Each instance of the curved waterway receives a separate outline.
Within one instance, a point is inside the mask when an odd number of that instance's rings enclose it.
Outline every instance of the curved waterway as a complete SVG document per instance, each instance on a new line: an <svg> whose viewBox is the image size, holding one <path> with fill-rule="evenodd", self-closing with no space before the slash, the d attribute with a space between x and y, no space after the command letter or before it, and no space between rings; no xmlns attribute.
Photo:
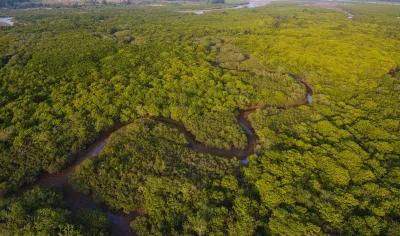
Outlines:
<svg viewBox="0 0 400 236"><path fill-rule="evenodd" d="M66 203L73 212L77 212L80 209L95 209L106 213L111 223L111 227L110 231L111 235L125 236L134 234L129 227L129 223L137 216L144 214L143 210L137 209L128 214L114 212L105 205L94 201L92 197L79 192L74 189L69 182L69 177L74 173L76 168L85 160L94 157L98 156L103 149L112 133L131 123L136 122L133 120L128 122L118 123L103 133L92 143L84 150L76 154L74 160L66 169L54 174L44 174L34 183L19 190L17 194L30 189L35 186L48 187L54 187L62 189ZM163 117L146 116L142 118L152 119L159 122L175 128L184 135L187 141L187 147L196 152L209 154L226 157L235 157L240 159L243 163L247 164L249 155L253 154L258 138L248 118L250 114L260 109L273 108L280 110L284 110L310 104L313 94L313 89L301 76L291 73L286 73L305 87L305 95L303 99L289 104L281 105L254 105L242 110L238 110L238 114L236 118L238 123L245 133L247 138L247 145L242 149L233 148L229 149L224 149L208 146L196 140L195 135L188 130L182 122Z"/></svg>
<svg viewBox="0 0 400 236"><path fill-rule="evenodd" d="M11 17L0 17L0 26L12 26L14 25L13 18Z"/></svg>
<svg viewBox="0 0 400 236"><path fill-rule="evenodd" d="M391 77L395 77L398 72L399 74L400 70L400 65L399 65L397 66L396 66L389 70L388 75L393 76Z"/></svg>
<svg viewBox="0 0 400 236"><path fill-rule="evenodd" d="M252 8L261 7L271 3L274 0L251 0L246 4L242 4L230 7L212 8L205 9L187 10L182 10L178 12L185 13L192 13L197 15L201 15L208 12L221 11L238 9L247 8Z"/></svg>

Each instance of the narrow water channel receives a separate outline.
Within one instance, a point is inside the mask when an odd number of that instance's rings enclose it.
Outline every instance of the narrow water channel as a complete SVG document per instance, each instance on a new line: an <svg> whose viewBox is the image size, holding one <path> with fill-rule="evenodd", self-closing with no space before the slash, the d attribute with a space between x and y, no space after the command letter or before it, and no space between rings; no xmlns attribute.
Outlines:
<svg viewBox="0 0 400 236"><path fill-rule="evenodd" d="M246 8L252 8L261 7L271 3L274 0L251 0L246 4L242 4L234 6L227 7L213 8L202 9L186 10L182 10L178 12L185 13L192 13L197 15L201 15L208 12L220 11L229 10L239 9Z"/></svg>
<svg viewBox="0 0 400 236"><path fill-rule="evenodd" d="M14 24L13 18L11 17L0 17L0 27L3 26L13 26Z"/></svg>
<svg viewBox="0 0 400 236"><path fill-rule="evenodd" d="M119 123L104 132L92 143L84 150L75 155L75 160L66 169L54 174L44 174L33 184L20 189L18 192L23 192L35 186L60 188L63 191L65 200L68 206L74 213L81 209L95 209L106 213L108 218L111 223L111 235L125 236L134 235L128 224L137 216L143 214L143 211L139 209L135 210L128 214L112 212L106 205L94 201L92 197L79 192L74 189L69 182L69 177L73 174L75 170L84 160L95 157L103 150L111 134L134 121ZM248 118L250 114L260 109L269 108L275 108L279 110L284 110L310 104L312 100L313 91L311 87L302 77L291 73L287 74L305 87L305 94L304 98L291 104L279 105L254 105L242 110L238 110L238 114L236 118L238 123L243 130L247 138L247 145L242 149L233 148L231 149L224 149L208 146L196 140L195 135L188 131L182 122L163 117L153 117L149 116L143 118L151 119L175 128L184 135L188 143L188 147L196 152L203 153L232 158L239 158L242 164L249 164L248 156L254 153L254 150L258 141L258 137Z"/></svg>

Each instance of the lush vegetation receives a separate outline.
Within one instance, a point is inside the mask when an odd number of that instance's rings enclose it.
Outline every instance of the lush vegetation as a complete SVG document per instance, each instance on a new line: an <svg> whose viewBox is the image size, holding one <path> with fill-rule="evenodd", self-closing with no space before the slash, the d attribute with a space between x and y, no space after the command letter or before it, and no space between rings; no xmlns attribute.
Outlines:
<svg viewBox="0 0 400 236"><path fill-rule="evenodd" d="M79 169L73 179L79 190L86 193L92 192L98 199L115 209L124 211L128 213L135 209L140 209L145 212L144 216L137 217L131 224L138 235L158 235L199 234L197 235L219 234L226 232L234 233L238 230L250 230L250 228L242 229L237 227L245 222L240 221L242 214L243 207L256 208L251 205L251 200L244 195L244 189L240 188L236 177L239 166L238 160L218 157L196 153L183 146L186 142L180 133L173 129L154 121L140 120L113 135L109 144L98 158L85 162ZM231 207L235 205L241 208L233 211ZM225 226L224 221L229 222L229 231Z"/></svg>
<svg viewBox="0 0 400 236"><path fill-rule="evenodd" d="M0 200L0 230L2 235L63 235L67 236L78 235L107 235L108 222L106 216L100 212L92 210L84 209L73 212L66 207L61 193L55 190L35 188L23 193L22 196L13 199L9 198Z"/></svg>
<svg viewBox="0 0 400 236"><path fill-rule="evenodd" d="M128 212L138 209L145 213L130 222L137 235L204 235L305 234L394 235L400 231L400 188L400 85L399 74L387 75L390 70L400 64L400 7L393 6L347 5L346 9L355 15L351 21L341 12L325 9L283 5L273 5L263 8L222 11L198 15L178 13L185 7L168 6L159 8L141 7L123 9L115 7L76 9L41 10L25 12L11 11L0 14L16 16L16 27L0 28L0 190L10 192L36 180L42 172L56 173L72 162L73 154L83 149L103 131L121 121L138 120L111 136L109 143L100 155L83 163L75 174L72 181L78 190L92 195L112 209ZM35 189L22 194L1 199L0 229L8 234L62 234L66 230L82 234L106 234L107 224L102 214L86 212L87 220L80 220L68 206L62 204L62 194L54 190ZM315 89L314 104L284 111L264 109L249 116L259 139L255 154L251 156L249 166L240 166L238 160L196 153L187 148L185 139L177 130L155 121L139 118L149 114L181 121L202 143L221 148L244 147L247 139L236 121L237 109L256 104L288 104L304 97L304 87L282 72L291 72L304 76Z"/></svg>

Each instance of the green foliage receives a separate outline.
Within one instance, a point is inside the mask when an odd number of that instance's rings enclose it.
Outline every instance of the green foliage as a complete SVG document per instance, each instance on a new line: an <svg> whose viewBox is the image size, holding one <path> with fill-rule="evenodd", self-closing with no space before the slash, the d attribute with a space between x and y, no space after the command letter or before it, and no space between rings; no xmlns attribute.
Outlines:
<svg viewBox="0 0 400 236"><path fill-rule="evenodd" d="M62 199L62 194L53 190L47 189L35 188L24 193L21 197L1 199L0 204L0 230L3 235L66 235L70 236L75 235L106 235L108 222L105 216L91 210L87 210L84 214L79 213L78 217L67 209Z"/></svg>
<svg viewBox="0 0 400 236"><path fill-rule="evenodd" d="M36 180L42 172L54 173L66 167L78 151L82 150L102 132L117 122L132 120L148 115L162 116L182 122L198 141L219 148L243 148L247 138L236 122L237 109L259 104L272 105L293 104L304 98L304 88L284 72L291 72L304 76L314 89L313 104L283 111L270 108L258 111L249 117L259 138L255 154L251 156L249 166L240 168L238 160L196 153L186 147L186 141L178 131L154 121L141 119L112 135L106 147L99 156L85 162L79 167L73 179L75 186L84 193L89 193L112 209L127 212L138 209L145 213L132 220L131 226L138 235L337 235L396 235L399 228L400 135L400 83L398 73L392 76L386 73L400 63L399 6L345 5L354 15L353 21L335 10L276 4L264 8L209 12L202 15L181 14L176 11L187 6L145 7L106 7L3 12L17 19L16 27L0 28L0 191L11 191ZM107 222L105 216L94 212L73 212L62 203L62 197L58 192L36 189L17 197L1 199L1 232L13 235L23 234L98 235L106 234Z"/></svg>
<svg viewBox="0 0 400 236"><path fill-rule="evenodd" d="M92 161L88 161L81 166L74 177L74 182L78 189L85 191L92 191L97 198L113 208L127 212L140 208L147 214L134 219L132 226L138 235L159 234L170 235L191 234L206 235L214 233L223 235L228 230L240 234L244 232L251 233L246 223L253 224L255 220L249 214L250 209L253 209L252 200L244 197L238 181L234 175L237 170L238 161L196 153L184 147L185 140L176 130L149 120L143 120L130 125L114 134L110 139L109 144L98 158ZM228 217L229 221L224 224L224 218ZM108 191L111 187L115 191Z"/></svg>

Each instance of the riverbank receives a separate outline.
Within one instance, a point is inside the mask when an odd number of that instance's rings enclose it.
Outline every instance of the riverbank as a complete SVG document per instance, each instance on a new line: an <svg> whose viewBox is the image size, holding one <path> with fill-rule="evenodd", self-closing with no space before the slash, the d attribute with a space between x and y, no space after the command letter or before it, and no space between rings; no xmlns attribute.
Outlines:
<svg viewBox="0 0 400 236"><path fill-rule="evenodd" d="M0 20L0 27L2 27L13 26L14 24L13 17L1 17Z"/></svg>
<svg viewBox="0 0 400 236"><path fill-rule="evenodd" d="M129 224L135 217L145 213L140 209L136 209L128 214L112 212L105 204L96 202L92 197L76 191L70 183L69 179L74 173L76 169L86 160L98 156L108 142L111 135L125 126L135 122L137 119L131 121L118 123L103 133L91 144L85 149L75 155L74 161L65 169L55 174L44 174L33 184L22 188L14 194L19 194L35 186L47 188L53 187L62 189L66 203L73 212L83 208L92 209L96 209L105 212L111 224L111 235L132 235ZM245 165L249 164L248 156L254 153L259 139L248 117L252 113L260 109L273 108L281 111L301 106L310 104L313 93L312 87L307 83L303 77L292 73L286 73L305 88L305 94L304 98L291 104L277 105L268 105L262 104L252 105L244 109L238 110L237 121L247 138L247 145L242 149L233 148L229 149L224 149L208 146L196 140L196 136L189 131L182 122L173 120L169 118L156 116L146 116L138 119L151 119L167 125L176 129L183 134L188 144L187 147L196 152L231 158L238 158ZM2 193L1 196L8 194Z"/></svg>
<svg viewBox="0 0 400 236"><path fill-rule="evenodd" d="M272 2L274 1L270 0L251 0L247 3L243 4L238 4L233 6L216 8L199 9L185 10L178 11L178 12L183 13L190 13L198 15L201 15L205 13L218 11L231 10L246 8L252 8L261 7L271 3Z"/></svg>

